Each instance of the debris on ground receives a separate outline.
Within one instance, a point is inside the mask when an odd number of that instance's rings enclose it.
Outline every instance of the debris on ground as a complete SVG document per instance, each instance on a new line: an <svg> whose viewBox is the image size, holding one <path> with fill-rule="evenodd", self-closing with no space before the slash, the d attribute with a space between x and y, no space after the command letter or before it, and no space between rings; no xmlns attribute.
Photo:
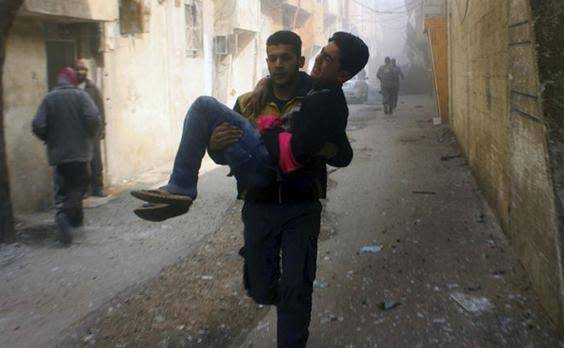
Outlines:
<svg viewBox="0 0 564 348"><path fill-rule="evenodd" d="M360 254L375 253L373 254L380 252L382 249L382 247L377 245L371 245L367 246L363 246L359 251Z"/></svg>
<svg viewBox="0 0 564 348"><path fill-rule="evenodd" d="M469 283L465 288L466 290L471 291L476 291L481 290L482 287L481 286L479 283Z"/></svg>
<svg viewBox="0 0 564 348"><path fill-rule="evenodd" d="M434 195L437 193L433 191L412 191L413 194L421 194Z"/></svg>
<svg viewBox="0 0 564 348"><path fill-rule="evenodd" d="M478 223L486 223L486 215L482 214L480 214L477 220Z"/></svg>
<svg viewBox="0 0 564 348"><path fill-rule="evenodd" d="M455 302L459 304L462 308L471 313L479 313L490 310L494 306L487 298L468 295L463 293L458 292L456 293L452 293L450 296Z"/></svg>
<svg viewBox="0 0 564 348"><path fill-rule="evenodd" d="M443 161L448 161L452 159L459 158L462 156L459 154L455 154L457 155L451 155L441 156L440 160Z"/></svg>
<svg viewBox="0 0 564 348"><path fill-rule="evenodd" d="M316 288L322 289L326 288L326 283L324 281L320 280L315 280L313 284L313 287Z"/></svg>
<svg viewBox="0 0 564 348"><path fill-rule="evenodd" d="M392 300L387 300L383 302L382 302L379 304L379 308L385 311L387 311L395 308L402 304L400 302Z"/></svg>

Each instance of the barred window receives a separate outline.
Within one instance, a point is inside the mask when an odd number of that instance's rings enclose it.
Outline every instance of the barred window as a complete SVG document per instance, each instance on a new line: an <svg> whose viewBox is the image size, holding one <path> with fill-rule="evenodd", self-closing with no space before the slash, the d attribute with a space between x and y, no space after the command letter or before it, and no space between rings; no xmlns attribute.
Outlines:
<svg viewBox="0 0 564 348"><path fill-rule="evenodd" d="M143 0L120 0L119 5L120 30L121 34L134 34L143 32Z"/></svg>
<svg viewBox="0 0 564 348"><path fill-rule="evenodd" d="M120 32L122 35L143 33L149 32L150 16L150 1L142 0L119 0L119 16Z"/></svg>
<svg viewBox="0 0 564 348"><path fill-rule="evenodd" d="M196 57L203 49L202 10L202 0L185 0L185 22L186 44L186 55L189 56Z"/></svg>

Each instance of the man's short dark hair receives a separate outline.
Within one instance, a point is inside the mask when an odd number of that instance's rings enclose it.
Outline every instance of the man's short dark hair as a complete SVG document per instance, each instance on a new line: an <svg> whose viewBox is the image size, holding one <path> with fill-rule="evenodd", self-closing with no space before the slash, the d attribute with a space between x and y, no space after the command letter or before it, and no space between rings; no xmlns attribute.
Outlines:
<svg viewBox="0 0 564 348"><path fill-rule="evenodd" d="M385 63L389 63L390 61L390 57L385 57Z"/></svg>
<svg viewBox="0 0 564 348"><path fill-rule="evenodd" d="M298 58L301 57L302 41L299 35L291 31L285 30L281 30L274 33L268 37L266 44L267 46L284 44L287 45L292 45Z"/></svg>
<svg viewBox="0 0 564 348"><path fill-rule="evenodd" d="M338 47L340 51L340 58L341 70L347 71L353 76L363 69L367 63L369 58L369 49L362 39L350 33L344 32L335 32L329 40L329 42L334 42Z"/></svg>

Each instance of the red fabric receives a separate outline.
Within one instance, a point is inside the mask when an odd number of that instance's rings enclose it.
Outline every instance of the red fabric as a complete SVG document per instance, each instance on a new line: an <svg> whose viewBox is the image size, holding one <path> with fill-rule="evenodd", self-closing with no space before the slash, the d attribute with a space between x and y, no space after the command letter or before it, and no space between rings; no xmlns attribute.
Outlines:
<svg viewBox="0 0 564 348"><path fill-rule="evenodd" d="M286 174L290 173L302 167L302 165L296 161L294 157L292 152L291 145L292 134L288 132L282 132L278 134L279 146L279 166L283 173Z"/></svg>
<svg viewBox="0 0 564 348"><path fill-rule="evenodd" d="M67 82L73 85L77 85L78 84L78 80L76 74L76 73L73 69L69 67L66 67L61 69L58 73L57 77L65 79Z"/></svg>
<svg viewBox="0 0 564 348"><path fill-rule="evenodd" d="M263 116L259 116L259 118L257 122L257 126L261 135L268 129L281 125L282 122L281 122L280 118L274 115L265 115Z"/></svg>

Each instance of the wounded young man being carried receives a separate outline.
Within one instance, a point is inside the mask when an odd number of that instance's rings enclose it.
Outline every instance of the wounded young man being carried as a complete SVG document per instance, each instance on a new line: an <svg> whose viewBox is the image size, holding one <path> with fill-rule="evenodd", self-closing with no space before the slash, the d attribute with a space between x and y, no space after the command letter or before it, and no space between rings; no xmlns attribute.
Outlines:
<svg viewBox="0 0 564 348"><path fill-rule="evenodd" d="M349 33L335 32L316 58L311 74L313 81L313 89L306 95L299 110L283 118L279 118L269 115L260 116L256 128L245 118L211 97L200 96L191 106L186 116L181 140L168 184L158 189L133 191L131 195L148 203L133 211L141 218L152 221L160 221L186 213L197 196L197 185L199 168L214 129L222 123L227 122L241 129L242 135L239 141L225 148L223 153L232 174L241 185L248 187L267 187L282 176L291 176L307 167L309 162L320 156L330 158L342 148L351 148L345 131L347 123L348 110L345 98L341 88L343 83L350 79L363 69L369 59L369 50L365 43L359 38Z"/></svg>

